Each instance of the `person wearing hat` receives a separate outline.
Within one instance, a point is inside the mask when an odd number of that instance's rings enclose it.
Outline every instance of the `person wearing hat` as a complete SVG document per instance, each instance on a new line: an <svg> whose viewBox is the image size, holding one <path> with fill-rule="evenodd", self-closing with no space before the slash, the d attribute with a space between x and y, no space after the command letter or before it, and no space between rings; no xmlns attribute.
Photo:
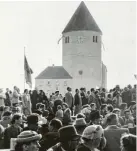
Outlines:
<svg viewBox="0 0 137 151"><path fill-rule="evenodd" d="M27 117L27 127L24 127L23 131L30 130L34 131L39 132L40 126L38 124L38 114L34 113L33 113Z"/></svg>
<svg viewBox="0 0 137 151"><path fill-rule="evenodd" d="M19 135L22 130L23 129L19 126L22 124L22 116L19 114L14 114L11 120L11 125L5 129L4 136L4 146L6 149L10 148L10 140L11 138L15 138Z"/></svg>
<svg viewBox="0 0 137 151"><path fill-rule="evenodd" d="M101 120L102 116L101 117L100 112L95 110L96 111L91 112L90 115L90 120L89 125L91 125L98 124L96 125L101 124Z"/></svg>
<svg viewBox="0 0 137 151"><path fill-rule="evenodd" d="M41 145L40 151L44 151L55 145L59 142L59 135L58 131L62 126L62 122L61 121L57 119L54 119L49 123L48 128L49 132L44 136L42 138L40 141L40 145Z"/></svg>
<svg viewBox="0 0 137 151"><path fill-rule="evenodd" d="M54 146L47 150L50 151L76 151L80 140L80 136L81 137L77 132L74 126L65 126L59 129L59 143L58 143Z"/></svg>
<svg viewBox="0 0 137 151"><path fill-rule="evenodd" d="M38 134L34 131L23 131L25 132L20 133L17 138L16 140L15 151L38 151L40 147L39 142L39 141L41 138L41 134Z"/></svg>
<svg viewBox="0 0 137 151"><path fill-rule="evenodd" d="M104 137L104 133L103 128L99 125L93 125L86 127L84 131L83 130L82 138L83 142L80 144L79 145L77 151L97 151L101 150L105 147L106 143L106 139Z"/></svg>
<svg viewBox="0 0 137 151"><path fill-rule="evenodd" d="M78 134L82 135L83 132L87 125L87 124L84 118L77 118L74 123L74 125L78 133Z"/></svg>

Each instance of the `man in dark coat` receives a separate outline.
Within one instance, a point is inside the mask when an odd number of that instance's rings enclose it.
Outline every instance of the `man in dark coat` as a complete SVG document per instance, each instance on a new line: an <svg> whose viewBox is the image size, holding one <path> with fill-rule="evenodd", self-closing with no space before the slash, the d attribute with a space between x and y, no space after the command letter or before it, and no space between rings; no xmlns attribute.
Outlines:
<svg viewBox="0 0 137 151"><path fill-rule="evenodd" d="M78 114L81 110L82 106L81 95L80 97L79 90L77 89L75 90L76 94L74 96L74 108L75 106L74 111L74 115Z"/></svg>
<svg viewBox="0 0 137 151"><path fill-rule="evenodd" d="M59 143L54 146L53 146L47 151L75 151L77 148L80 141L80 134L79 136L74 126L65 126L59 129Z"/></svg>
<svg viewBox="0 0 137 151"><path fill-rule="evenodd" d="M109 125L105 128L104 133L104 135L107 141L106 147L105 147L104 151L121 151L120 144L120 139L122 135L122 134L127 133L129 133L129 130L126 128L120 128L117 126L118 120L117 115L113 113L111 114L107 117L107 125Z"/></svg>
<svg viewBox="0 0 137 151"><path fill-rule="evenodd" d="M31 99L32 107L32 111L33 113L36 109L36 104L39 103L39 97L38 90L34 90L32 94L32 101Z"/></svg>
<svg viewBox="0 0 137 151"><path fill-rule="evenodd" d="M40 151L44 151L55 145L59 142L59 135L58 131L62 126L62 122L61 121L57 119L53 119L49 124L49 131L45 136L44 135L40 141L40 145L41 145Z"/></svg>

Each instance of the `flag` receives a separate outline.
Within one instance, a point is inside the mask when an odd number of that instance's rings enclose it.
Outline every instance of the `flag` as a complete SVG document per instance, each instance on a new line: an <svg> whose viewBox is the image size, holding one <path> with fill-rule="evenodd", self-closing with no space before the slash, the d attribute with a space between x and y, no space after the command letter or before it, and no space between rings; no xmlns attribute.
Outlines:
<svg viewBox="0 0 137 151"><path fill-rule="evenodd" d="M29 66L26 56L24 56L24 65L25 77L26 83L30 86L28 87L32 88L32 82L31 75L33 72L31 68Z"/></svg>

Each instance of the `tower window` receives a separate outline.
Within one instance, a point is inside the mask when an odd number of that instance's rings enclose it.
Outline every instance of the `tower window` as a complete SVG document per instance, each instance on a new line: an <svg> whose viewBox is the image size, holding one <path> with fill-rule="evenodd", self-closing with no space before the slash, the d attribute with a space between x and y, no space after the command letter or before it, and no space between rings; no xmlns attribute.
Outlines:
<svg viewBox="0 0 137 151"><path fill-rule="evenodd" d="M98 41L98 36L93 36L93 42L97 43Z"/></svg>
<svg viewBox="0 0 137 151"><path fill-rule="evenodd" d="M65 38L65 43L69 43L69 36L68 36L66 37Z"/></svg>

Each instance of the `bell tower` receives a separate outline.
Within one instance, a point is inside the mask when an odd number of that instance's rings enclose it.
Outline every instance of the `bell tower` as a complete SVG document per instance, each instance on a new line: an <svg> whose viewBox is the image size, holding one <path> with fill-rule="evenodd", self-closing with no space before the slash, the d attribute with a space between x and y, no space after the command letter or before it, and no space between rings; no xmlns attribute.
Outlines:
<svg viewBox="0 0 137 151"><path fill-rule="evenodd" d="M73 90L77 88L84 87L88 89L92 87L101 86L102 80L102 66L101 41L102 32L100 29L84 3L85 2L81 2L70 20L65 28L62 33L63 40L62 41L63 54L62 55L63 66L67 71L73 78Z"/></svg>

